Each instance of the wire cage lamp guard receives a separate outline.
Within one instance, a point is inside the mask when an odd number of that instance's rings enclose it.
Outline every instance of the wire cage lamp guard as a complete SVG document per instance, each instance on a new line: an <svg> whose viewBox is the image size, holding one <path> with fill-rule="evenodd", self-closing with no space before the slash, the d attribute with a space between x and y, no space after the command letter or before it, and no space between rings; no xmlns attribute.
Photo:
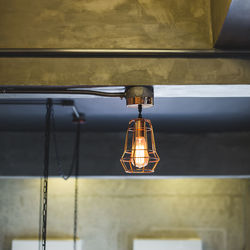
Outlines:
<svg viewBox="0 0 250 250"><path fill-rule="evenodd" d="M150 120L142 118L138 118L130 121L129 124L126 135L124 150L123 154L120 160L123 167L126 173L153 173L160 159L156 151L155 141L154 137L153 128Z"/></svg>

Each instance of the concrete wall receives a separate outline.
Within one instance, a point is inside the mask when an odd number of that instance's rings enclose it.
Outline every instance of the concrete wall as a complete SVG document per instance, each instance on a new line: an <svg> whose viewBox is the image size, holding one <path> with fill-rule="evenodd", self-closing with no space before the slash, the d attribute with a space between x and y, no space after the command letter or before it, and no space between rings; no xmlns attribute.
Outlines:
<svg viewBox="0 0 250 250"><path fill-rule="evenodd" d="M250 176L250 133L192 134L177 134L155 133L157 150L161 159L154 175L159 176L228 176ZM10 133L4 132L0 134L0 176L41 176L43 172L43 150L44 142L43 133ZM120 162L120 158L123 152L124 148L125 133L96 133L84 132L81 138L80 161L80 167L79 171L81 176L126 176ZM64 171L67 173L72 160L72 154L74 142L74 135L71 133L57 133L57 141L59 154L63 164ZM54 144L52 144L51 156L50 175L60 176L60 172L55 160Z"/></svg>
<svg viewBox="0 0 250 250"><path fill-rule="evenodd" d="M65 85L122 85L154 85L197 84L250 84L250 59L203 59L147 58L75 58L0 58L0 85Z"/></svg>
<svg viewBox="0 0 250 250"><path fill-rule="evenodd" d="M0 0L0 48L131 48L138 49L142 48L155 49L209 49L213 47L212 30L212 22L216 38L229 5L230 0L219 0L215 1L205 0L178 0L172 1L156 0L142 0L134 1L130 0L88 1L26 0L22 1L14 0ZM146 59L136 58L58 58L0 58L0 85L135 85L178 84L249 84L250 80L249 65L249 60L239 59L212 59L150 58Z"/></svg>
<svg viewBox="0 0 250 250"><path fill-rule="evenodd" d="M200 237L203 242L203 250L235 250L250 249L244 247L249 235L246 234L250 227L245 214L250 212L246 200L249 195L249 180L217 179L180 179L158 180L105 180L81 179L79 189L79 237L85 240L85 250L132 250L132 238L137 237L175 237L179 238L188 237ZM12 238L37 238L38 228L39 179L0 179L0 198L1 202L0 211L0 249L9 250ZM53 238L72 237L73 205L73 190L74 184L73 180L66 181L59 179L49 179L48 236Z"/></svg>
<svg viewBox="0 0 250 250"><path fill-rule="evenodd" d="M181 0L169 1L159 0L155 1L151 0L140 0L136 1L126 0L111 0L107 1L97 0L88 1L50 0L25 0L21 1L15 0L0 0L0 34L1 32L0 45L1 48L176 48L189 49L194 48L199 49L212 47L212 41L210 19L210 0Z"/></svg>

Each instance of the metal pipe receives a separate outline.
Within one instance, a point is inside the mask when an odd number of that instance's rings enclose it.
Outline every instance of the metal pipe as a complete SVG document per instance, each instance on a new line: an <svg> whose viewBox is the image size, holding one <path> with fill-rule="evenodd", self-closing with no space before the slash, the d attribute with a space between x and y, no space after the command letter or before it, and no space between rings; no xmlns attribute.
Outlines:
<svg viewBox="0 0 250 250"><path fill-rule="evenodd" d="M16 58L20 57L27 58L250 58L250 50L220 50L216 49L206 50L178 50L156 49L46 49L40 48L34 49L12 48L8 48L4 49L0 49L0 57L9 58Z"/></svg>
<svg viewBox="0 0 250 250"><path fill-rule="evenodd" d="M70 89L54 88L45 88L27 87L1 87L0 90L0 95L3 94L62 94L91 95L107 97L117 97L121 98L121 99L125 97L125 92L119 92L115 93L90 90L80 90L78 89L74 90Z"/></svg>

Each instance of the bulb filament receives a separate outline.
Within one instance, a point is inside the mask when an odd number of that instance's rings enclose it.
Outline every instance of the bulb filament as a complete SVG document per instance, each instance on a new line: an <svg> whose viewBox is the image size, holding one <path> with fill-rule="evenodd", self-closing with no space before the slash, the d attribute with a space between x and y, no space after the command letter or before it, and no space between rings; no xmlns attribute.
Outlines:
<svg viewBox="0 0 250 250"><path fill-rule="evenodd" d="M145 141L145 137L136 137L135 141L132 146L132 153L131 157L132 163L133 165L139 168L142 168L148 165L149 159L148 149L146 139Z"/></svg>

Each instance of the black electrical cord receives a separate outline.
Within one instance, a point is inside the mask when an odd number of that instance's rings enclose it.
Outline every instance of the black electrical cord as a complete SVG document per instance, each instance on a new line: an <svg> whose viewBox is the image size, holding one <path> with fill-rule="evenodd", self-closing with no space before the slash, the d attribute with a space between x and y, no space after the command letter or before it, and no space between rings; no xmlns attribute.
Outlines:
<svg viewBox="0 0 250 250"><path fill-rule="evenodd" d="M77 159L77 147L78 135L79 137L78 132L76 132L75 145L73 151L72 161L69 169L67 174L66 175L62 165L62 162L59 155L58 145L57 141L56 130L55 116L53 106L52 109L52 133L54 144L55 155L56 161L56 165L59 173L61 177L65 180L69 179L72 175L74 167L75 167L75 163ZM77 124L79 123L78 121ZM77 128L78 130L78 127Z"/></svg>
<svg viewBox="0 0 250 250"><path fill-rule="evenodd" d="M138 106L138 118L142 118L142 105L140 103Z"/></svg>
<svg viewBox="0 0 250 250"><path fill-rule="evenodd" d="M80 141L81 123L80 116L78 120L77 119L76 129L75 146L73 152L73 156L71 165L69 169L69 172L65 175L61 162L58 151L56 133L55 116L53 106L52 107L52 131L53 135L55 152L56 158L57 167L59 171L60 174L64 180L66 180L71 177L74 169L75 169L75 187L74 202L73 227L73 249L76 250L77 248L77 234L78 208L78 185L79 167L80 147Z"/></svg>

